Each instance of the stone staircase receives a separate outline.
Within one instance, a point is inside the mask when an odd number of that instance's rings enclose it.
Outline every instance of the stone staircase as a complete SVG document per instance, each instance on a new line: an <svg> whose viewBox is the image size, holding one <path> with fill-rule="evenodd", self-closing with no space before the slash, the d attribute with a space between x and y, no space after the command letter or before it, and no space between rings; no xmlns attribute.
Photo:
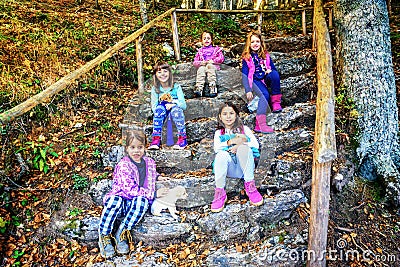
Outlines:
<svg viewBox="0 0 400 267"><path fill-rule="evenodd" d="M227 190L229 202L221 213L211 213L209 208L214 192L214 180L210 167L213 160L213 136L216 124L215 118L220 104L230 100L240 107L242 119L250 128L254 127L255 115L248 111L241 81L240 62L237 58L242 51L243 43L225 50L226 63L218 73L219 94L216 98L203 97L194 99L195 70L191 63L178 64L174 70L174 80L181 84L187 100L187 108L185 116L189 146L184 150L175 150L164 148L158 151L145 152L157 162L158 171L171 178L165 181L157 181L157 188L181 185L185 187L189 196L186 200L178 200L177 205L182 221L176 221L166 212L161 218L147 214L143 220L132 232L135 242L141 241L156 248L162 248L175 243L208 242L216 247L203 259L202 266L273 266L301 266L305 262L300 258L296 259L280 258L276 256L277 251L285 250L288 254L306 250L307 228L305 223L301 224L295 210L306 203L311 179L312 147L315 116L315 106L312 100L316 94L315 55L308 49L312 46L310 36L294 38L277 38L266 40L269 50L276 66L281 75L281 83L283 98L282 105L284 109L281 113L267 115L268 124L276 130L273 134L256 134L262 147L260 161L255 173L256 184L264 196L265 203L259 207L250 206L243 194L243 181L236 179L227 179ZM124 137L129 128L143 127L150 138L152 129L152 115L150 105L149 83L145 93L130 100L124 120L120 126ZM64 233L92 246L97 246L97 225L99 218L87 217L78 223L77 229ZM153 255L147 255L139 262L135 258L116 257L112 261L117 266L175 266L173 262L168 262L168 255L158 252ZM103 195L111 188L111 180L101 180L90 188L90 194L95 202L100 206ZM103 156L104 165L113 167L123 155L123 147L111 147ZM234 245L240 242L251 242L259 244L256 252L238 252ZM290 227L294 222L302 226ZM104 262L92 266L106 266Z"/></svg>

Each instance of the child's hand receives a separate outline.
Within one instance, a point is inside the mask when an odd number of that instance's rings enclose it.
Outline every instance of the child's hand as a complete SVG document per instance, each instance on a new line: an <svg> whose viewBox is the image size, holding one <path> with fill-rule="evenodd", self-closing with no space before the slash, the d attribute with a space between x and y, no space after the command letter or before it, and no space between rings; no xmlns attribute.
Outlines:
<svg viewBox="0 0 400 267"><path fill-rule="evenodd" d="M174 106L177 104L174 103L167 103L166 105L165 103L165 107L168 111L169 110Z"/></svg>
<svg viewBox="0 0 400 267"><path fill-rule="evenodd" d="M208 62L208 63L213 64L214 62L211 58Z"/></svg>
<svg viewBox="0 0 400 267"><path fill-rule="evenodd" d="M253 99L253 95L252 92L248 92L247 94L246 92L246 96L249 101L251 101Z"/></svg>
<svg viewBox="0 0 400 267"><path fill-rule="evenodd" d="M236 134L237 139L238 138L240 138L244 141L242 142L247 142L247 136L244 134Z"/></svg>
<svg viewBox="0 0 400 267"><path fill-rule="evenodd" d="M201 61L200 65L203 66L207 65L207 61Z"/></svg>

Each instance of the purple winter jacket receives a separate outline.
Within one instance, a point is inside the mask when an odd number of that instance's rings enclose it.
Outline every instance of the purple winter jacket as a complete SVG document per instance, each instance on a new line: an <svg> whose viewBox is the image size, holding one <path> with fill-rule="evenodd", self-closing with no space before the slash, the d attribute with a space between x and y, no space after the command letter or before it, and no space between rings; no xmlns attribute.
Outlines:
<svg viewBox="0 0 400 267"><path fill-rule="evenodd" d="M243 80L243 84L245 88L245 92L251 92L255 70L255 65L251 56L248 60L244 59L242 61L242 76L247 76L247 81ZM268 69L276 70L276 69L270 57L269 53L266 53L266 59L262 60L261 64L265 64L267 70ZM242 78L245 79L244 77Z"/></svg>
<svg viewBox="0 0 400 267"><path fill-rule="evenodd" d="M224 56L222 52L222 48L215 46L210 45L206 47L204 47L204 46L199 49L195 56L193 64L197 69L201 66L201 62L203 61L212 59L214 62L214 64L219 71L220 67L221 66L218 66L224 62ZM212 57L208 58L205 58L206 53L207 54L210 53Z"/></svg>
<svg viewBox="0 0 400 267"><path fill-rule="evenodd" d="M129 200L133 199L133 197L142 196L149 200L149 203L152 203L155 193L155 185L158 174L156 170L156 165L154 160L148 157L142 156L146 164L146 177L144 182L143 187L139 187L139 174L138 170L136 166L128 156L124 156L118 163L115 167L113 174L113 182L111 191L107 193L103 199L104 204L112 195L116 195Z"/></svg>

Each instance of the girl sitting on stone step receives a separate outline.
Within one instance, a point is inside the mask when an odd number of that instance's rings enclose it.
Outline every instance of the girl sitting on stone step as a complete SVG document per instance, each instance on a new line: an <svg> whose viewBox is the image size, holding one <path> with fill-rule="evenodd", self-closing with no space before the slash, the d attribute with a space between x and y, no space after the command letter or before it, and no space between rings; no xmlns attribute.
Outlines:
<svg viewBox="0 0 400 267"><path fill-rule="evenodd" d="M213 46L212 43L213 38L212 33L204 31L201 36L201 41L203 46L200 48L195 56L193 64L197 69L196 83L195 90L195 94L201 98L203 92L206 76L208 81L210 92L210 97L214 97L217 96L216 76L216 72L220 69L220 64L224 63L224 57L222 51L222 49L217 46Z"/></svg>
<svg viewBox="0 0 400 267"><path fill-rule="evenodd" d="M104 196L104 206L100 220L99 229L99 243L100 253L102 257L107 258L114 257L116 248L117 253L122 254L126 254L130 252L129 243L132 239L130 231L142 218L154 199L155 193L155 184L158 174L156 170L156 165L154 160L144 155L146 144L146 137L143 131L135 130L130 130L127 134L125 148L126 156L121 159L115 167L113 174L113 182L111 191ZM112 232L117 216L123 217L114 238ZM115 241L115 249L112 242Z"/></svg>
<svg viewBox="0 0 400 267"><path fill-rule="evenodd" d="M184 149L187 145L187 138L185 124L184 111L186 108L186 104L183 91L179 84L173 82L173 77L171 68L167 62L158 62L153 69L153 77L154 85L151 90L151 107L154 115L153 118L153 127L152 140L149 149L160 149L161 142L162 129L165 121L168 125L167 134L172 136L167 136L167 145L173 145L172 127L171 120L175 123L178 133L178 139L176 143L173 147L175 149ZM172 139L169 143L168 141Z"/></svg>
<svg viewBox="0 0 400 267"><path fill-rule="evenodd" d="M218 125L214 137L214 149L215 153L214 168L215 181L216 185L214 199L211 205L211 212L219 212L223 210L227 197L225 189L227 176L234 178L243 178L245 191L249 198L251 205L260 206L263 202L263 198L256 188L254 178L255 160L254 158L258 152L259 144L251 129L246 126L244 126L239 116L239 111L237 107L229 102L225 102L219 109L217 119Z"/></svg>
<svg viewBox="0 0 400 267"><path fill-rule="evenodd" d="M266 114L269 107L268 102L271 104L272 112L282 112L281 101L282 96L280 86L280 76L266 48L260 32L254 31L247 35L246 43L242 55L242 82L245 89L247 99L251 101L256 94L259 97L258 106L256 113L256 125L253 131L264 133L272 133L273 129L266 124ZM267 88L267 84L270 87L271 91Z"/></svg>

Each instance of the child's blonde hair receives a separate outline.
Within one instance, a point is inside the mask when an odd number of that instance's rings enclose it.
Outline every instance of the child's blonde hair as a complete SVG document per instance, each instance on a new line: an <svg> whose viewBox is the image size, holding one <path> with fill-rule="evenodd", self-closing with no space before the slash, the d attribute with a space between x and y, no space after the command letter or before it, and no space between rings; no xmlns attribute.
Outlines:
<svg viewBox="0 0 400 267"><path fill-rule="evenodd" d="M128 131L127 130L127 135L125 141L125 150L126 148L126 147L130 146L135 139L142 143L145 147L147 143L147 139L145 134L144 131L137 129L133 129Z"/></svg>
<svg viewBox="0 0 400 267"><path fill-rule="evenodd" d="M259 57L265 59L266 57L267 50L260 31L251 31L247 36L245 46L242 55L242 59L249 60L251 56L251 37L254 36L260 39L260 42L261 46L257 53Z"/></svg>
<svg viewBox="0 0 400 267"><path fill-rule="evenodd" d="M169 78L167 84L170 87L174 86L173 85L173 76L171 66L166 62L157 62L153 68L153 81L156 93L159 94L160 92L160 88L161 84L159 80L157 79L156 74L156 73L162 69L167 69L169 73Z"/></svg>

